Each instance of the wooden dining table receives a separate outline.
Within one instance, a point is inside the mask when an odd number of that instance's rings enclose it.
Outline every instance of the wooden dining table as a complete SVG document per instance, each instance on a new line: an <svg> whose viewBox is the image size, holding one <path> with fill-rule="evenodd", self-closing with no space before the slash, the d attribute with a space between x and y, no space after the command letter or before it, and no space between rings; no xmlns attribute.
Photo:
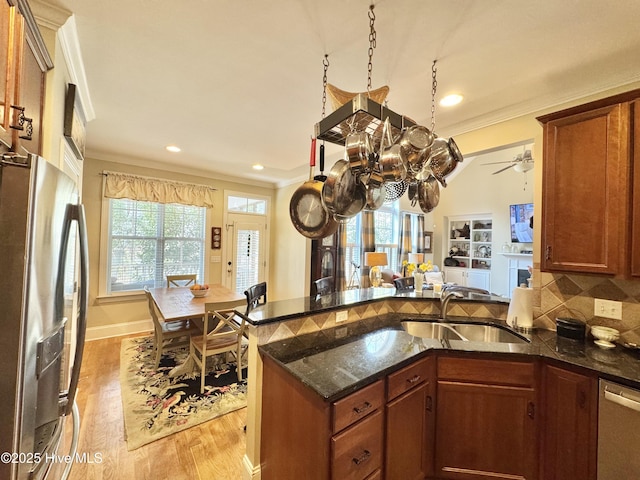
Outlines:
<svg viewBox="0 0 640 480"><path fill-rule="evenodd" d="M246 300L245 296L229 289L219 284L211 284L207 295L203 297L194 297L188 287L166 287L150 288L149 291L165 322L168 322L187 319L204 319L205 309L205 305L209 303L234 301L236 300L240 303ZM192 371L195 367L195 362L190 355L186 361L172 369L169 373L170 377L178 376ZM201 321L194 322L202 329Z"/></svg>
<svg viewBox="0 0 640 480"><path fill-rule="evenodd" d="M165 322L202 317L204 317L205 309L205 304L209 303L235 301L241 302L246 299L244 295L231 290L219 284L211 284L207 295L203 297L194 297L188 287L166 287L150 288L149 290L153 299Z"/></svg>

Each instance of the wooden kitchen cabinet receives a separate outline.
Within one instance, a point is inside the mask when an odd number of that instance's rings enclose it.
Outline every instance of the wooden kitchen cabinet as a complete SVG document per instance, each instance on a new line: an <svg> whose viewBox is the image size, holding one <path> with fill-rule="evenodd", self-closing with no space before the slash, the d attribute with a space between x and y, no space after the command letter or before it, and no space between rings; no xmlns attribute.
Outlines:
<svg viewBox="0 0 640 480"><path fill-rule="evenodd" d="M2 61L2 75L0 91L0 139L9 149L23 155L29 152L41 155L42 147L42 126L46 73L53 65L30 9L26 0L0 0L2 4L0 8L2 31L0 61Z"/></svg>
<svg viewBox="0 0 640 480"><path fill-rule="evenodd" d="M546 364L543 371L542 394L544 412L541 447L542 480L557 480L572 479L595 480L597 472L597 413L598 391L597 378Z"/></svg>
<svg viewBox="0 0 640 480"><path fill-rule="evenodd" d="M380 380L344 398L332 403L326 402L319 396L294 378L269 358L264 358L263 369L262 430L261 445L261 477L265 480L275 480L299 478L323 480L363 480L376 477L382 469L384 442L384 382Z"/></svg>
<svg viewBox="0 0 640 480"><path fill-rule="evenodd" d="M630 103L631 114L633 119L633 124L632 137L633 137L632 178L631 222L631 236L630 247L631 249L630 276L636 278L640 278L640 100L635 100Z"/></svg>
<svg viewBox="0 0 640 480"><path fill-rule="evenodd" d="M446 479L537 479L537 434L538 414L537 409L536 368L533 363L467 358L439 357L437 369L437 379L435 477Z"/></svg>
<svg viewBox="0 0 640 480"><path fill-rule="evenodd" d="M12 102L13 88L14 62L15 42L15 24L16 8L11 5L5 0L0 0L0 63L2 77L0 83L0 139L8 149L12 144L12 131L9 127L10 121L10 106Z"/></svg>
<svg viewBox="0 0 640 480"><path fill-rule="evenodd" d="M640 213L636 205L640 197L638 190L638 150L629 147L638 143L637 106L636 99L640 98L640 90L637 90L537 118L544 127L544 144L541 267L543 271L556 272L597 273L621 277L640 276L640 252L637 245L640 233L638 225Z"/></svg>
<svg viewBox="0 0 640 480"><path fill-rule="evenodd" d="M434 422L434 408L435 384L434 380L435 358L431 357L419 361L389 376L387 380L386 433L385 480L421 480L433 474Z"/></svg>

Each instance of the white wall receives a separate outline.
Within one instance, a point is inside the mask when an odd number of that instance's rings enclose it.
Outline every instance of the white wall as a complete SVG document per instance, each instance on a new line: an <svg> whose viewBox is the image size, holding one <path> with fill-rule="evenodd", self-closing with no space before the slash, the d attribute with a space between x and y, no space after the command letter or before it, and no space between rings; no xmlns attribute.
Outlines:
<svg viewBox="0 0 640 480"><path fill-rule="evenodd" d="M447 230L446 217L461 215L491 214L493 220L491 274L491 292L510 297L508 278L508 259L499 253L504 242L510 243L509 204L532 203L534 199L534 172L530 171L525 174L516 172L511 168L496 175L491 174L507 165L483 165L490 162L510 161L519 153L523 153L523 148L518 146L479 155L468 155L462 165L464 169L448 182L448 187L441 190L441 202L434 211L438 226L439 249L437 253L439 259L447 256L446 248ZM528 248L533 249L532 244L527 244Z"/></svg>

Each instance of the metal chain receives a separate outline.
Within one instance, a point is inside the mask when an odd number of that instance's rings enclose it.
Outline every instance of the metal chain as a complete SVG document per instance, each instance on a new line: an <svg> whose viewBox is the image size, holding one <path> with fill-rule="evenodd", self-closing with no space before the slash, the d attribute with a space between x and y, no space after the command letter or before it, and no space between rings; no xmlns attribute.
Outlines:
<svg viewBox="0 0 640 480"><path fill-rule="evenodd" d="M432 94L431 117L431 132L434 133L435 131L435 110L436 108L435 103L435 99L437 87L436 72L437 74L436 64L436 60L434 60L432 66L432 88L431 92Z"/></svg>
<svg viewBox="0 0 640 480"><path fill-rule="evenodd" d="M323 84L322 107L322 118L326 117L325 116L326 103L327 73L329 65L328 54L325 54L323 61L324 72L323 75Z"/></svg>
<svg viewBox="0 0 640 480"><path fill-rule="evenodd" d="M372 59L375 47L376 47L376 33L374 25L375 21L374 6L372 3L368 14L370 22L369 46L368 53L368 72L367 93L369 98L372 84Z"/></svg>

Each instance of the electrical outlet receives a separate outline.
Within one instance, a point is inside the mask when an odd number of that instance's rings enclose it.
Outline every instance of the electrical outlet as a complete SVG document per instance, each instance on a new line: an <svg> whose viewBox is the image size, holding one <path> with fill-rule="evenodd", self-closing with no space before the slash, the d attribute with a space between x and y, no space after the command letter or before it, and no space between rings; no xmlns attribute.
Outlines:
<svg viewBox="0 0 640 480"><path fill-rule="evenodd" d="M336 323L344 322L344 321L348 320L348 312L349 311L346 310L342 311L336 312Z"/></svg>
<svg viewBox="0 0 640 480"><path fill-rule="evenodd" d="M594 301L594 315L596 316L619 320L623 319L622 318L622 302L605 300L596 298Z"/></svg>

